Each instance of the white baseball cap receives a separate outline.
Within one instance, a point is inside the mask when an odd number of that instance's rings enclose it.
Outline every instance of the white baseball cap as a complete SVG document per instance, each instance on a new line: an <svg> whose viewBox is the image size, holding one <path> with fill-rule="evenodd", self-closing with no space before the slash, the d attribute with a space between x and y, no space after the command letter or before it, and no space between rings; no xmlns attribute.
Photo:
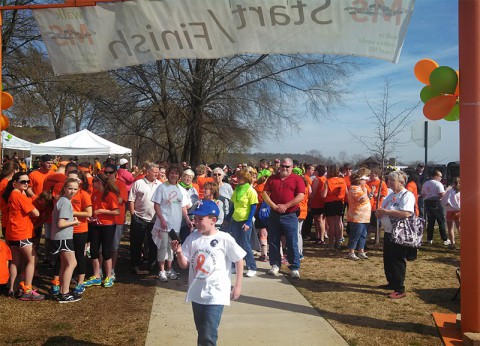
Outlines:
<svg viewBox="0 0 480 346"><path fill-rule="evenodd" d="M119 164L122 165L129 163L128 162L128 160L124 158L122 158L119 160Z"/></svg>

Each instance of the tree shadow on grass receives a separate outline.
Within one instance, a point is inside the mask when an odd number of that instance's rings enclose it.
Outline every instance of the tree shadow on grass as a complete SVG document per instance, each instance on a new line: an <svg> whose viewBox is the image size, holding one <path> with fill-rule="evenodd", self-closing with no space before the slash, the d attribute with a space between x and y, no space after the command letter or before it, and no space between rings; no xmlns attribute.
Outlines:
<svg viewBox="0 0 480 346"><path fill-rule="evenodd" d="M69 336L55 336L48 339L47 339L43 346L62 346L66 345L73 346L100 346L105 344L96 343L83 340L78 340L73 338Z"/></svg>
<svg viewBox="0 0 480 346"><path fill-rule="evenodd" d="M373 295L384 296L387 291L377 288L377 285L372 285L360 284L353 282L344 282L330 281L318 279L318 280L303 279L299 281L290 281L297 288L303 288L313 292L319 292L317 293L328 292L350 292Z"/></svg>
<svg viewBox="0 0 480 346"><path fill-rule="evenodd" d="M428 304L432 304L438 306L442 308L450 311L453 313L458 313L460 310L460 300L451 301L457 290L457 288L437 288L435 289L413 289L413 292L415 292L421 300Z"/></svg>
<svg viewBox="0 0 480 346"><path fill-rule="evenodd" d="M334 320L346 325L351 325L368 328L406 332L410 333L413 332L424 335L439 336L437 329L433 326L418 323L401 321L397 322L384 320L365 316L339 313L320 309L315 309L311 307L280 301L248 296L241 296L239 302L246 304L259 305L271 308L318 316L318 314L322 317L328 320Z"/></svg>

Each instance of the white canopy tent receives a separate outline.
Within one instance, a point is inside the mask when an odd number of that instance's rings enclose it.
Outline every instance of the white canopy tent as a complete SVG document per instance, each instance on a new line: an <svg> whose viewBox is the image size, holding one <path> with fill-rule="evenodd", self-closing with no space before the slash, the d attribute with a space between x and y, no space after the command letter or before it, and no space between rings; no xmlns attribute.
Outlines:
<svg viewBox="0 0 480 346"><path fill-rule="evenodd" d="M73 155L78 156L126 155L131 156L133 150L113 143L93 133L86 129L84 129L76 133L51 141L39 144L32 144L31 149L31 155L43 155L48 154L52 155L69 156Z"/></svg>
<svg viewBox="0 0 480 346"><path fill-rule="evenodd" d="M31 146L35 144L15 136L6 131L2 131L2 149L10 149L14 150L31 151Z"/></svg>

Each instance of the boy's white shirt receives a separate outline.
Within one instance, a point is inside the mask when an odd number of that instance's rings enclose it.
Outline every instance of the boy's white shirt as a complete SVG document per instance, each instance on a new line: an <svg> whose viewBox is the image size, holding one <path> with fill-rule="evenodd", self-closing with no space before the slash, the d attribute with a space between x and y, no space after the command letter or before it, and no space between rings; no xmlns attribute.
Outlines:
<svg viewBox="0 0 480 346"><path fill-rule="evenodd" d="M214 234L210 235L203 235L195 229L187 238L182 246L182 255L186 257L189 265L189 285L186 298L186 302L195 302L199 304L210 305L230 305L231 281L231 270L232 264L241 260L245 257L246 253L235 241L231 235L222 231L218 231Z"/></svg>

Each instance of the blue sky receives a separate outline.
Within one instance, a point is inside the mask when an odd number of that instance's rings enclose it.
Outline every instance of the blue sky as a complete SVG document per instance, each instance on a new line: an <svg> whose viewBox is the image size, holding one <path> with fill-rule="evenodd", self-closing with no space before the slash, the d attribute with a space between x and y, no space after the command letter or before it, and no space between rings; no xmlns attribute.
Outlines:
<svg viewBox="0 0 480 346"><path fill-rule="evenodd" d="M265 140L262 145L252 151L270 152L301 153L314 149L318 150L325 156L338 157L339 152L346 151L349 160L353 161L357 155L370 155L365 147L353 140L351 131L366 137L376 129L368 118L372 115L365 102L365 96L372 101L376 101L382 93L384 85L383 76L391 79L394 84L392 102L401 102L406 107L415 105L419 98L419 92L424 85L415 78L413 71L414 65L421 59L427 58L435 60L440 66L449 66L458 71L458 3L454 0L417 0L398 64L375 59L357 58L362 67L352 78L345 108L333 110L332 119L323 119L316 121L309 119L305 120L299 132L279 140ZM435 121L441 128L441 140L428 150L428 159L437 163L446 163L459 160L459 122ZM410 141L411 133L408 129L401 137L401 141L407 143L397 149L393 156L399 161L407 163L424 160L425 154L424 149ZM415 110L411 119L413 123L426 120L422 112L423 103Z"/></svg>

